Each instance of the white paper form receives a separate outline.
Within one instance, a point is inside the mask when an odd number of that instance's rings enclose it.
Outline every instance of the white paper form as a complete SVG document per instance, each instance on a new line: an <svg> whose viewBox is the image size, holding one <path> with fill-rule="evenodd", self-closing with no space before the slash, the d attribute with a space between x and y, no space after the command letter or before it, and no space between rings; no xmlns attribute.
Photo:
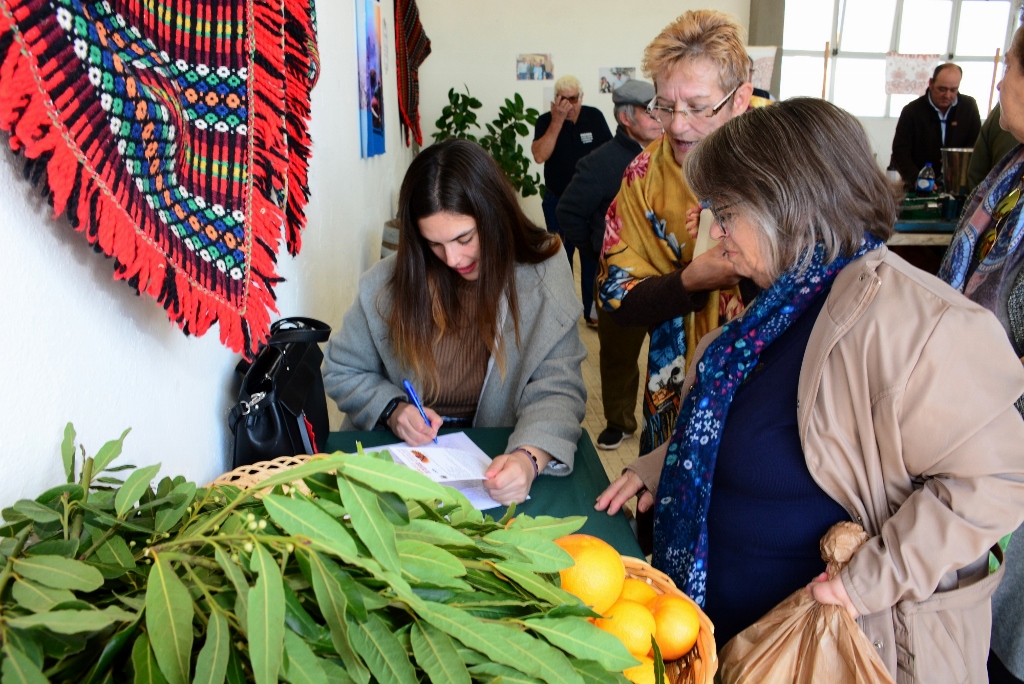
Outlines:
<svg viewBox="0 0 1024 684"><path fill-rule="evenodd" d="M438 483L453 487L465 495L472 505L479 510L488 510L502 505L492 499L483 484L484 474L492 461L463 431L439 436L436 444L417 447L410 446L404 442L374 447L368 451L389 451L394 461L418 471Z"/></svg>

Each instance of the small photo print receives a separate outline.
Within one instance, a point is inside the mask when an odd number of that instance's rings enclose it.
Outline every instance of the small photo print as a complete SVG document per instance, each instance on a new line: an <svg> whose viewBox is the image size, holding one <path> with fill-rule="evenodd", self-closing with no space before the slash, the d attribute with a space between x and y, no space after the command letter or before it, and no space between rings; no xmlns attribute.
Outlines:
<svg viewBox="0 0 1024 684"><path fill-rule="evenodd" d="M516 61L516 76L517 80L552 80L554 77L554 70L552 58L551 54L529 53L518 54Z"/></svg>
<svg viewBox="0 0 1024 684"><path fill-rule="evenodd" d="M598 91L601 93L611 93L617 88L626 82L635 78L636 67L612 67L610 68L599 68L599 84Z"/></svg>

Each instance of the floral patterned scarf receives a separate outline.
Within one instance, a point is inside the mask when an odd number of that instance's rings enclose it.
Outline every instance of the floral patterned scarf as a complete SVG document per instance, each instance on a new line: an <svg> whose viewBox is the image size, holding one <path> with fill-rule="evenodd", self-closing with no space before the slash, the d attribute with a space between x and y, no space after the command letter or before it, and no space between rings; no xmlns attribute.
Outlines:
<svg viewBox="0 0 1024 684"><path fill-rule="evenodd" d="M704 605L708 546L706 519L719 445L731 402L737 389L757 363L759 354L794 322L847 264L883 243L876 237L867 233L859 249L851 258L841 256L825 264L823 245L817 245L810 265L804 270L790 269L758 296L742 316L726 324L699 361L695 388L687 395L669 445L658 489L655 516L653 565L667 574L698 604Z"/></svg>
<svg viewBox="0 0 1024 684"><path fill-rule="evenodd" d="M1024 235L1024 201L1019 201L1002 217L999 208L1008 195L1020 190L1024 167L1024 146L1019 145L996 165L975 192L963 213L963 217L937 275L971 299L994 312L1008 331L1006 300L1024 253L1021 246ZM975 263L977 268L968 273Z"/></svg>
<svg viewBox="0 0 1024 684"><path fill-rule="evenodd" d="M686 212L699 203L683 177L682 169L675 159L670 142L664 136L649 146L627 167L619 193L608 209L602 259L598 276L600 306L613 312L632 288L646 278L668 274L678 270L693 259L696 237L686 229ZM697 342L703 335L739 314L744 306L737 286L728 290L712 292L706 307L695 314L671 319L651 328L648 363L643 406L643 425L640 442L640 453L647 453L666 441L671 435L679 409L682 381Z"/></svg>

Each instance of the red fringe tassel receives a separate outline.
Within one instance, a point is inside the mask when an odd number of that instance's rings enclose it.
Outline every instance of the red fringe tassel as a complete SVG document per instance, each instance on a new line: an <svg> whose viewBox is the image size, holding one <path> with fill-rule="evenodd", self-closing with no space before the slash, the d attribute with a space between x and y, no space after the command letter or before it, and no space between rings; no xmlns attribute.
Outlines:
<svg viewBox="0 0 1024 684"><path fill-rule="evenodd" d="M49 103L48 87L66 77L57 69L47 78L33 70L30 51L22 47L40 36L17 33L4 9L0 7L0 36L15 31L6 54L0 54L0 129L9 134L9 147L31 161L46 158L46 185L57 217L67 210L70 223L116 262L114 279L123 280L164 306L168 315L186 334L202 335L218 322L222 344L251 358L268 337L272 311L277 314L273 286L282 279L276 273L276 250L283 236L291 255L299 252L308 196L307 159L311 143L308 131L311 83L299 76L310 58L301 42L285 35L286 22L291 21L309 36L313 30L308 5L300 0L256 0L250 4L248 54L261 58L249 60L250 126L254 158L249 167L251 205L247 214L247 252L249 264L241 307L208 288L173 263L146 234L126 206L126 190L116 193L115 164L107 164L101 176L87 162L91 152L74 146L85 124L73 101ZM78 129L68 130L67 121L77 117ZM287 195L286 207L277 206L277 198Z"/></svg>

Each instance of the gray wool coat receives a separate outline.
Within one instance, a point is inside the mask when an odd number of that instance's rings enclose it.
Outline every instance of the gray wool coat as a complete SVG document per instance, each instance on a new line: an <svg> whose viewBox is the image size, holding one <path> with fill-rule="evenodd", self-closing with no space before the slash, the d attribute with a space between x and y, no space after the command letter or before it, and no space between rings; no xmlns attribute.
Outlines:
<svg viewBox="0 0 1024 684"><path fill-rule="evenodd" d="M502 307L500 333L506 342L506 370L503 378L493 356L490 360L474 420L474 427L514 427L506 452L527 444L546 450L555 458L545 472L562 476L571 472L586 403L586 392L580 366L587 353L576 326L583 312L564 253L560 251L542 264L516 264L515 275L520 322L520 345L515 344L515 330L504 301ZM391 398L405 397L402 381L415 377L396 357L389 333L387 319L392 297L387 284L396 263L393 255L375 264L361 277L358 296L326 346L323 374L326 391L346 416L341 429L372 430Z"/></svg>

